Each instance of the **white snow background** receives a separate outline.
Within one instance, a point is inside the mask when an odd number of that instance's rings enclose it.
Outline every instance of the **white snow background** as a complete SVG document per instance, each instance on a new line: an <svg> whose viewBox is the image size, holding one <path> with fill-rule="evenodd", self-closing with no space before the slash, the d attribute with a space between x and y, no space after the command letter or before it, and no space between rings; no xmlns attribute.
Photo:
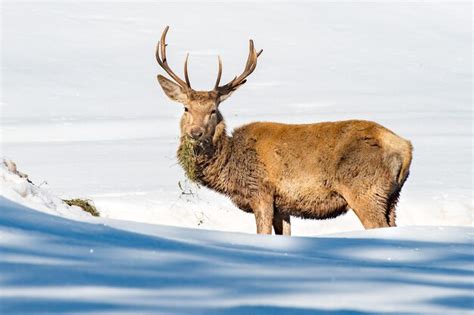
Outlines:
<svg viewBox="0 0 474 315"><path fill-rule="evenodd" d="M472 103L472 4L468 2L240 2L2 1L2 37L1 156L9 156L40 189L1 168L0 233L0 311L5 314L42 313L150 313L301 314L323 312L330 314L415 313L468 313L474 310L473 296ZM254 217L238 210L225 197L187 183L175 159L182 106L166 99L154 77L161 72L154 58L155 45L164 27L169 24L168 57L173 69L181 73L186 52L190 52L190 76L194 88L211 89L217 72L217 53L224 63L223 82L242 72L250 38L263 50L257 68L245 85L220 107L230 129L253 120L302 123L348 119L373 119L414 143L414 160L398 206L398 228L365 232L353 213L328 221L293 220L293 234L300 237L261 236L238 233L255 233ZM62 204L60 198L84 197L93 199L103 218L94 218Z"/></svg>

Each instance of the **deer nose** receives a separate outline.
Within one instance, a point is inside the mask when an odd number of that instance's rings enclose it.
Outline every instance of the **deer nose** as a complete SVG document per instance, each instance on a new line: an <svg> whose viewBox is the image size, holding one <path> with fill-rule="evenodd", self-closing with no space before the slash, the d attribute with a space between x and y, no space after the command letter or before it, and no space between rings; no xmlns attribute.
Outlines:
<svg viewBox="0 0 474 315"><path fill-rule="evenodd" d="M193 139L198 140L203 135L204 131L204 129L200 127L192 127L190 131L190 135Z"/></svg>

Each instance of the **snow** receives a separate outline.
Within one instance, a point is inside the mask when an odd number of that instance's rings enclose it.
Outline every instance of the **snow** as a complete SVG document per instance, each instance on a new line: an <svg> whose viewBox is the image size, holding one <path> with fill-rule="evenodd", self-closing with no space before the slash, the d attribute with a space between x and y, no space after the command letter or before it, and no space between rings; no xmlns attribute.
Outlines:
<svg viewBox="0 0 474 315"><path fill-rule="evenodd" d="M328 313L469 313L473 308L472 228L474 211L472 179L472 4L468 2L230 2L125 2L112 0L100 2L44 2L2 1L2 40L1 155L11 158L36 186L0 167L1 313L49 312L62 313L181 313L286 313L303 314L324 311ZM223 58L223 82L243 71L249 37L264 51L250 80L220 107L230 129L255 120L301 123L349 119L373 119L413 142L415 152L410 176L402 191L397 213L398 228L365 232L353 212L329 221L293 219L292 233L297 237L256 236L253 216L237 209L226 197L188 183L176 162L181 106L166 100L154 77L161 72L154 59L154 47L165 25L170 25L168 55L173 69L182 69L185 53L190 51L189 69L193 87L210 89L217 73L217 53ZM103 217L95 219L60 200L79 197L92 199Z"/></svg>
<svg viewBox="0 0 474 315"><path fill-rule="evenodd" d="M8 160L2 160L0 166L0 195L10 200L46 213L71 218L83 219L88 218L88 214L84 213L84 211L77 207L67 205L59 198L50 192L47 184L44 184L37 186L29 182L28 179L10 170L7 166Z"/></svg>
<svg viewBox="0 0 474 315"><path fill-rule="evenodd" d="M245 314L310 314L323 311L329 314L416 313L470 313L474 305L474 258L472 247L474 227L406 227L336 234L315 238L268 236L189 229L90 217L80 222L36 211L0 196L0 223L1 309L3 314L32 313L67 313L114 314L125 313L154 314L158 312L166 314Z"/></svg>

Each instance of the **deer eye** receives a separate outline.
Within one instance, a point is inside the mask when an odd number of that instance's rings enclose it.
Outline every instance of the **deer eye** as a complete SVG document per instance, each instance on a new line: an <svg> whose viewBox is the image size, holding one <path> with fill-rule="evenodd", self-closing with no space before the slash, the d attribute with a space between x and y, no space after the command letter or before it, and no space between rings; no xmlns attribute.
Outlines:
<svg viewBox="0 0 474 315"><path fill-rule="evenodd" d="M212 115L216 113L216 110L212 110L211 112L211 116Z"/></svg>
<svg viewBox="0 0 474 315"><path fill-rule="evenodd" d="M185 112L188 112L189 110L186 106L184 109Z"/></svg>

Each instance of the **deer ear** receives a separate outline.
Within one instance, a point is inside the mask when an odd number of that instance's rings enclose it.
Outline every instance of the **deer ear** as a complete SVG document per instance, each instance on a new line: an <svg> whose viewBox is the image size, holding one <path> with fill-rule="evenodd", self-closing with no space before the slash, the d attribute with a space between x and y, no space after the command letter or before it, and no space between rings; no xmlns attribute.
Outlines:
<svg viewBox="0 0 474 315"><path fill-rule="evenodd" d="M219 98L219 103L224 101L228 98L239 88L245 83L246 83L247 80L244 80L235 86L229 87L231 88L221 89L219 91L219 95L218 100Z"/></svg>
<svg viewBox="0 0 474 315"><path fill-rule="evenodd" d="M162 88L165 93L171 100L179 102L185 104L188 100L188 99L186 91L179 85L175 83L161 75L157 76L158 81Z"/></svg>
<svg viewBox="0 0 474 315"><path fill-rule="evenodd" d="M238 86L233 88L230 90L225 91L221 91L221 93L219 93L219 98L218 96L219 102L223 102L224 101L232 95L242 84ZM245 81L244 82L245 84Z"/></svg>
<svg viewBox="0 0 474 315"><path fill-rule="evenodd" d="M219 103L223 102L224 101L231 96L233 92L229 92L229 93L219 95Z"/></svg>

